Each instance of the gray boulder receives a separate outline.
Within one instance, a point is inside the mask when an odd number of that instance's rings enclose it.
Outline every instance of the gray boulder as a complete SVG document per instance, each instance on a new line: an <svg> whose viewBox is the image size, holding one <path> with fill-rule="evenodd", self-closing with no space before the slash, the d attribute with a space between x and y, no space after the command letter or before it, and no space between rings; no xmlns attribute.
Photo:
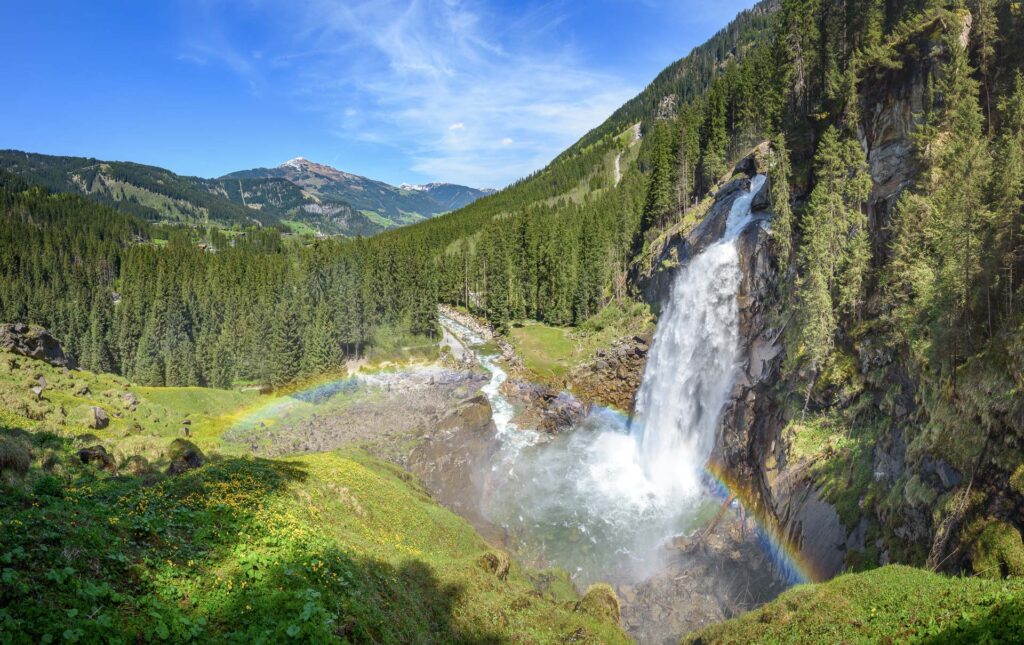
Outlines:
<svg viewBox="0 0 1024 645"><path fill-rule="evenodd" d="M90 407L88 426L93 429L103 429L108 427L110 421L109 416L104 409L96 406Z"/></svg>
<svg viewBox="0 0 1024 645"><path fill-rule="evenodd" d="M65 355L59 342L46 329L21 323L0 325L0 351L5 351L45 362L53 366L74 368L75 364L73 359Z"/></svg>

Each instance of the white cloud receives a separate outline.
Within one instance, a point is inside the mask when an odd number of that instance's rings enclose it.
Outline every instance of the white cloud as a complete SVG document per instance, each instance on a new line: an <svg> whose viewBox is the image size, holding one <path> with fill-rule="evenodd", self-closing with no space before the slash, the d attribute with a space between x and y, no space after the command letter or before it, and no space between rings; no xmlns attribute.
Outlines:
<svg viewBox="0 0 1024 645"><path fill-rule="evenodd" d="M621 79L592 69L551 34L562 20L557 3L541 5L539 9L509 18L486 8L485 3L465 3L459 0L312 0L302 3L280 0L249 0L250 5L273 17L273 43L250 43L264 53L263 60L242 60L218 38L208 39L218 44L218 56L204 47L192 47L188 52L219 61L251 79L254 65L265 71L267 84L284 88L298 104L325 116L330 131L343 139L370 142L398 150L407 160L408 170L422 174L422 179L498 187L536 170L609 115L639 89Z"/></svg>

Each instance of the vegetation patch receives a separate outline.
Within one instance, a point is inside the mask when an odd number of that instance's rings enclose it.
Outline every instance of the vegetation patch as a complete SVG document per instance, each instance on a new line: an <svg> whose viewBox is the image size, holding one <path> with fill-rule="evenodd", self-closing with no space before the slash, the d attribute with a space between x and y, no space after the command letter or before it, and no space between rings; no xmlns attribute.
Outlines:
<svg viewBox="0 0 1024 645"><path fill-rule="evenodd" d="M1024 545L1020 532L1013 526L1003 521L990 517L978 520L965 531L964 538L970 546L971 564L976 575L989 578L998 579L1008 576L1020 577L1024 575Z"/></svg>
<svg viewBox="0 0 1024 645"><path fill-rule="evenodd" d="M0 417L0 461L4 464L0 505L0 639L4 643L184 641L241 643L281 641L310 642L562 642L570 636L579 642L602 643L628 642L609 616L574 610L580 600L570 585L544 584L545 573L526 571L487 545L465 521L433 502L405 472L357 451L314 455L279 461L207 453L205 461L168 476L138 453L119 461L117 474L79 459L77 433L67 426L30 421L6 411ZM147 405L174 419L212 412L213 401L144 389ZM183 459L199 449L188 440L157 436L162 421L143 418L138 422L165 459ZM135 439L98 431L83 443L100 442L118 454L133 449ZM75 379L95 383L98 377L79 372ZM190 399L187 408L161 406ZM484 558L497 566L480 566Z"/></svg>
<svg viewBox="0 0 1024 645"><path fill-rule="evenodd" d="M888 566L863 573L843 575L827 583L795 587L761 608L725 623L705 629L684 639L690 643L838 643L901 642L932 643L961 642L1016 642L1024 631L1024 580L999 581L977 578L953 578L903 566Z"/></svg>

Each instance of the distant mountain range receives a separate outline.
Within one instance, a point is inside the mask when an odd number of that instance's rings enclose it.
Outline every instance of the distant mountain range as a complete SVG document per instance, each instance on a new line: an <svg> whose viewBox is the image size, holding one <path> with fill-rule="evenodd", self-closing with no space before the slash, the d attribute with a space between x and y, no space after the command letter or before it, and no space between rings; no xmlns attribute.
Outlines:
<svg viewBox="0 0 1024 645"><path fill-rule="evenodd" d="M338 170L332 167L297 157L275 168L260 168L236 172L222 177L220 181L239 179L257 180L284 179L301 188L306 194L324 202L344 202L385 228L412 223L463 207L482 197L495 192L448 184L429 184L422 186L404 184L399 187Z"/></svg>
<svg viewBox="0 0 1024 645"><path fill-rule="evenodd" d="M283 224L295 230L325 234L368 235L453 211L495 191L441 183L395 186L342 171L298 157L275 168L260 168L236 172L216 179L181 176L162 168L127 162L103 161L91 158L54 156L6 150L0 152L0 168L56 192L79 193L152 221L201 225L245 226Z"/></svg>

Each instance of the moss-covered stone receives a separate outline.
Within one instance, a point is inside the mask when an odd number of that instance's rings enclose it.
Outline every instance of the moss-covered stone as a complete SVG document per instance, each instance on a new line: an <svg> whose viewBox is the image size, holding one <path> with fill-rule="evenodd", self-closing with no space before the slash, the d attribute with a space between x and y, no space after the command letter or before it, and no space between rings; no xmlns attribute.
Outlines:
<svg viewBox="0 0 1024 645"><path fill-rule="evenodd" d="M1000 578L1010 576L1024 576L1024 541L1016 528L1006 522L993 518L986 518L975 524L969 532L977 532L977 537L973 542L970 552L972 567L976 575L991 578Z"/></svg>
<svg viewBox="0 0 1024 645"><path fill-rule="evenodd" d="M599 620L607 620L618 623L620 616L620 607L617 595L610 585L602 583L598 583L590 586L580 601L576 604L576 610Z"/></svg>
<svg viewBox="0 0 1024 645"><path fill-rule="evenodd" d="M1024 495L1024 464L1018 466L1010 478L1009 482L1011 489L1020 495Z"/></svg>

